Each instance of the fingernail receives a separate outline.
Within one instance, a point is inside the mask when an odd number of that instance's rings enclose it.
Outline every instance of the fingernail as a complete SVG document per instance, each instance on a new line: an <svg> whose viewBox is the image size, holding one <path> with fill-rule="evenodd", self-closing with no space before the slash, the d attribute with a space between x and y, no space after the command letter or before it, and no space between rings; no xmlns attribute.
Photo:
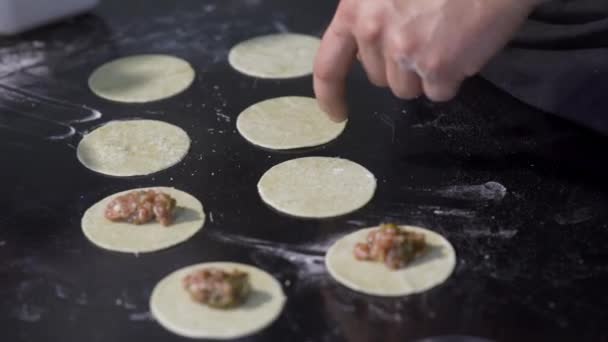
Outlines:
<svg viewBox="0 0 608 342"><path fill-rule="evenodd" d="M347 108L345 107L340 108L340 109L329 112L332 114L329 114L331 120L337 123L340 123L346 120L348 116L347 113Z"/></svg>

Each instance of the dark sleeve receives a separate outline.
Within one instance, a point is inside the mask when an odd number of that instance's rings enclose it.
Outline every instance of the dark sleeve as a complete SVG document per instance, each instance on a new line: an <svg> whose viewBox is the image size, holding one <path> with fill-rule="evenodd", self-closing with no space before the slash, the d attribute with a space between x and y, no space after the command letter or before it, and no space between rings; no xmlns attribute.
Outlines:
<svg viewBox="0 0 608 342"><path fill-rule="evenodd" d="M541 109L567 118L608 134L608 0L553 0L543 4L533 13L506 49L497 55L482 72L482 76L524 102Z"/></svg>

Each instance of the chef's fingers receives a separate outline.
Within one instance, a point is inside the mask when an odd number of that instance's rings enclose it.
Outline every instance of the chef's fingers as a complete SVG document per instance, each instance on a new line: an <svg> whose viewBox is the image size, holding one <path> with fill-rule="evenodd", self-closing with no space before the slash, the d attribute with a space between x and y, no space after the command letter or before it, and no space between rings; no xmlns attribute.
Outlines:
<svg viewBox="0 0 608 342"><path fill-rule="evenodd" d="M386 68L381 41L382 37L382 23L372 20L363 23L358 26L355 39L356 39L360 59L371 83L380 87L385 87L388 85L386 75Z"/></svg>
<svg viewBox="0 0 608 342"><path fill-rule="evenodd" d="M465 77L463 72L459 68L455 68L444 59L438 57L438 54L429 54L418 60L413 66L421 78L423 86L424 93L431 101L441 102L451 100L457 93L459 88Z"/></svg>
<svg viewBox="0 0 608 342"><path fill-rule="evenodd" d="M314 67L314 90L321 109L326 112L333 121L340 122L345 120L348 115L348 110L345 98L345 83L347 75L351 67L357 51L356 41L349 31L340 27L338 16L336 16L327 30L323 37L320 48L316 57Z"/></svg>
<svg viewBox="0 0 608 342"><path fill-rule="evenodd" d="M389 85L394 95L402 99L413 99L419 97L422 93L422 84L418 75L412 70L407 69L398 65L394 58L386 58L386 76Z"/></svg>
<svg viewBox="0 0 608 342"><path fill-rule="evenodd" d="M448 101L455 97L459 89L462 79L441 79L435 80L423 79L423 89L425 94L429 99L433 101L440 102Z"/></svg>

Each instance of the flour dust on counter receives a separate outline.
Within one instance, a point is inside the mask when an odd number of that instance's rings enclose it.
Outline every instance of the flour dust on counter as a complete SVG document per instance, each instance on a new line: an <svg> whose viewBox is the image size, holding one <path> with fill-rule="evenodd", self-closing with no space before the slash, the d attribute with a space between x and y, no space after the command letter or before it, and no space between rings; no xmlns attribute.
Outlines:
<svg viewBox="0 0 608 342"><path fill-rule="evenodd" d="M91 75L88 82L93 93L108 100L127 103L144 103L156 101L174 96L186 90L192 83L195 77L195 72L189 63L179 58L166 55L136 55L115 60L105 64L95 70Z"/></svg>
<svg viewBox="0 0 608 342"><path fill-rule="evenodd" d="M189 194L174 188L164 187L155 187L130 190L111 195L103 199L88 209L82 217L82 229L85 236L94 244L104 249L118 252L133 253L143 253L157 251L171 247L186 241L202 229L205 222L205 214L202 205L199 200ZM108 205L118 197L138 190L154 190L168 195L175 199L176 208L173 222L166 226L158 222L150 222L139 225L127 222L118 222L109 220L106 216Z"/></svg>
<svg viewBox="0 0 608 342"><path fill-rule="evenodd" d="M292 96L269 99L255 104L247 108L237 118L237 128L240 134L251 143L269 149L283 150L318 146L329 142L337 138L345 130L346 122L338 123L334 122L319 108L315 98Z"/></svg>
<svg viewBox="0 0 608 342"><path fill-rule="evenodd" d="M262 176L258 184L258 191L263 201L275 209L286 214L303 218L325 218L341 216L356 211L368 203L372 198L375 192L377 184L376 179L370 171L357 163L341 158L319 157L306 157L286 161L271 168Z"/></svg>
<svg viewBox="0 0 608 342"><path fill-rule="evenodd" d="M168 168L180 162L186 155L190 147L191 141L187 133L179 127L161 121L151 120L127 120L123 121L112 121L100 127L85 135L77 147L77 157L84 166L96 172L112 176L125 177L151 174Z"/></svg>
<svg viewBox="0 0 608 342"><path fill-rule="evenodd" d="M252 38L240 43L233 47L229 53L229 64L238 71L246 75L260 78L273 79L281 79L301 77L312 74L315 55L320 45L320 39L316 37L300 34L286 33L282 33Z"/></svg>
<svg viewBox="0 0 608 342"><path fill-rule="evenodd" d="M178 270L170 274L159 282L153 290L150 301L150 310L156 320L168 330L181 336L193 338L226 339L233 339L243 337L257 333L271 324L280 316L286 301L286 297L280 284L273 276L256 267L239 263L225 262L212 262L193 265ZM230 308L214 308L195 301L184 287L185 279L188 275L206 268L220 269L227 272L236 271L243 272L248 275L251 290L247 298L241 305Z"/></svg>
<svg viewBox="0 0 608 342"><path fill-rule="evenodd" d="M398 226L404 230L424 235L427 245L427 251L404 267L396 270L390 269L382 262L362 261L357 259L354 252L357 244L367 241L369 234L378 228L366 228L347 235L335 242L329 249L326 255L325 263L329 273L337 281L343 285L355 291L370 295L391 297L404 296L426 291L446 281L454 270L456 263L456 254L450 242L442 236L432 231L420 227L404 226Z"/></svg>

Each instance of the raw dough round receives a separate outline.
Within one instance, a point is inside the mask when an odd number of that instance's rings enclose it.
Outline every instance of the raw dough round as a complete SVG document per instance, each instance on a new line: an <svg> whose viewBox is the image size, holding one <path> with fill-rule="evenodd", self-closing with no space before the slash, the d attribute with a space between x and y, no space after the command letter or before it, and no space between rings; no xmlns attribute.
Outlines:
<svg viewBox="0 0 608 342"><path fill-rule="evenodd" d="M222 262L212 262L199 264L186 267L172 273L159 282L154 289L151 296L150 305L151 312L157 321L165 328L179 335L192 338L231 339L247 336L260 331L272 323L281 314L286 298L279 283L269 274L255 267L238 263ZM229 309L215 309L193 301L186 290L182 286L182 280L188 273L203 267L217 267L229 271L237 269L248 273L252 291L246 302L237 308Z"/></svg>
<svg viewBox="0 0 608 342"><path fill-rule="evenodd" d="M290 96L266 100L253 105L243 111L237 119L237 129L242 136L253 144L270 149L282 150L309 147L321 145L333 140L341 134L347 122L337 123L331 121L325 113L320 110L314 98Z"/></svg>
<svg viewBox="0 0 608 342"><path fill-rule="evenodd" d="M431 249L425 254L406 267L395 271L388 269L386 265L382 263L356 260L353 254L354 247L357 243L365 241L369 231L378 227L359 230L340 239L331 246L326 255L325 261L327 269L333 278L343 285L353 290L367 294L381 296L403 296L422 292L430 289L444 282L451 274L454 269L456 262L455 252L451 244L439 234L423 228L408 226L399 226L405 229L425 234L427 242Z"/></svg>
<svg viewBox="0 0 608 342"><path fill-rule="evenodd" d="M94 171L111 176L127 176L146 175L166 169L180 162L186 155L190 147L190 139L185 131L178 127L161 121L149 120L129 120L125 121L112 121L96 129L83 137L77 148L77 157L84 166Z"/></svg>
<svg viewBox="0 0 608 342"><path fill-rule="evenodd" d="M118 59L105 64L95 70L90 77L88 83L91 90L100 97L113 101L131 103L144 103L169 98L187 89L194 80L195 72L189 63L179 58L165 55L138 55Z"/></svg>
<svg viewBox="0 0 608 342"><path fill-rule="evenodd" d="M187 240L204 227L205 217L202 204L194 197L177 189L165 187L155 187L130 190L118 193L107 197L95 204L86 211L82 219L82 227L84 235L93 243L102 248L118 252L139 253L158 251L178 244ZM115 197L136 190L144 190L153 189L163 191L176 199L177 205L175 220L170 226L165 227L156 222L152 222L142 225L137 225L120 222L113 222L105 218L104 213L109 202Z"/></svg>
<svg viewBox="0 0 608 342"><path fill-rule="evenodd" d="M376 187L376 180L373 174L360 165L345 159L324 157L307 157L287 161L274 166L263 175L258 184L258 191L264 202L281 212L298 217L307 218L323 218L339 216L352 212L362 207L370 201L374 194Z"/></svg>
<svg viewBox="0 0 608 342"><path fill-rule="evenodd" d="M313 69L314 58L320 45L320 39L316 37L305 35L288 33L290 34L275 34L253 38L238 44L232 48L229 54L229 62L235 69L244 74L251 76L262 78L278 79L299 77L311 74Z"/></svg>

